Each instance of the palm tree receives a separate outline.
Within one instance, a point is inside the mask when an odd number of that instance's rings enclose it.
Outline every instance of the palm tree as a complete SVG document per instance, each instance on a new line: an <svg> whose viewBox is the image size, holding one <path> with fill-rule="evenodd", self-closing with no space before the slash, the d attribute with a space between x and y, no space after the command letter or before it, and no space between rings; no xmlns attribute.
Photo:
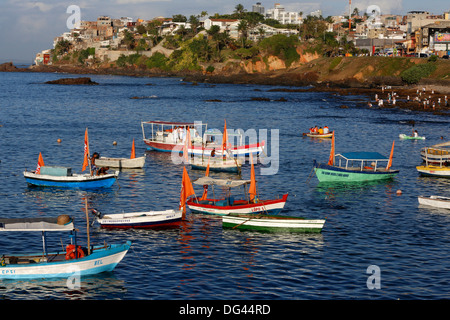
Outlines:
<svg viewBox="0 0 450 320"><path fill-rule="evenodd" d="M245 10L243 5L241 4L239 4L235 6L235 8L234 13L238 15L239 17L247 10Z"/></svg>
<svg viewBox="0 0 450 320"><path fill-rule="evenodd" d="M245 20L241 20L238 25L238 31L242 34L243 44L242 42L242 47L246 46L245 45L245 41L248 35L248 28L249 30L248 22Z"/></svg>

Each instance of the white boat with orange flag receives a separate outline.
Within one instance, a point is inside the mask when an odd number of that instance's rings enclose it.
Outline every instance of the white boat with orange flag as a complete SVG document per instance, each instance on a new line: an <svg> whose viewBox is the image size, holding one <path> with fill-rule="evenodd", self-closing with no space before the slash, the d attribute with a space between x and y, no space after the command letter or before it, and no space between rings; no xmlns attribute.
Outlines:
<svg viewBox="0 0 450 320"><path fill-rule="evenodd" d="M390 157L388 158L377 152L354 152L335 154L335 138L333 133L330 155L328 163L319 163L314 160L314 170L320 182L346 182L373 181L394 178L400 171L391 169L393 158L395 140L393 143L391 150Z"/></svg>
<svg viewBox="0 0 450 320"><path fill-rule="evenodd" d="M260 200L257 194L256 182L253 163L253 156L250 156L252 168L250 180L218 179L211 178L207 175L196 180L194 184L204 186L204 191L202 197L192 197L187 201L187 205L192 212L219 215L228 215L232 213L243 214L258 214L262 213L269 214L278 214L284 207L287 200L288 194L284 194L281 198L266 200ZM243 187L244 191L243 199L235 199L236 195L232 194L232 190ZM215 186L225 191L223 197L215 198ZM213 197L208 196L211 190Z"/></svg>
<svg viewBox="0 0 450 320"><path fill-rule="evenodd" d="M115 171L112 173L94 174L91 167L89 155L89 149L88 130L86 127L84 143L84 159L81 172L89 168L90 173L82 174L73 173L70 167L44 165L42 154L39 154L37 170L33 171L24 171L24 177L29 186L56 187L65 188L88 189L93 189L105 187L111 187L117 179L119 172Z"/></svg>
<svg viewBox="0 0 450 320"><path fill-rule="evenodd" d="M95 160L95 165L99 167L105 167L123 169L140 169L144 167L146 159L146 156L136 157L135 150L135 143L133 138L131 153L130 158L121 158L105 157L99 156L101 157Z"/></svg>

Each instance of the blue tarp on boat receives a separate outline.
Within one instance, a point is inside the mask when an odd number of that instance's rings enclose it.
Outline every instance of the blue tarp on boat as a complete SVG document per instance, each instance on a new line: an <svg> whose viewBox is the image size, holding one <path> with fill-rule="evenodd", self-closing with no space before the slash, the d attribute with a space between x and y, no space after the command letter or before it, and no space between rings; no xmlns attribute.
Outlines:
<svg viewBox="0 0 450 320"><path fill-rule="evenodd" d="M346 153L341 153L340 155L345 158L349 160L388 160L388 157L376 152L350 152Z"/></svg>

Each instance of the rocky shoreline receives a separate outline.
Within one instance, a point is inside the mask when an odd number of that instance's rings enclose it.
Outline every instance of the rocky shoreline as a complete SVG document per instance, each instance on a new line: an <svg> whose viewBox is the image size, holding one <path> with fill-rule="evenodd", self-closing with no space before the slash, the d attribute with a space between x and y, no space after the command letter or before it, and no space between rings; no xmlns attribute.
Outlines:
<svg viewBox="0 0 450 320"><path fill-rule="evenodd" d="M136 68L99 68L79 67L70 65L34 66L27 68L17 68L12 63L0 64L0 72L40 72L78 74L95 74L116 75L138 77L181 77L185 82L218 84L218 83L241 84L254 84L272 86L282 86L293 87L288 89L268 89L269 91L300 92L314 91L319 92L328 92L341 95L363 96L357 104L362 106L386 108L400 108L418 111L430 112L446 116L450 116L450 108L448 100L450 96L450 80L442 80L424 79L417 85L404 85L399 77L390 76L380 77L373 77L362 81L352 78L335 81L319 80L317 75L312 72L301 72L294 70L282 70L251 74L243 72L216 74L207 74L200 72L168 72ZM389 102L389 93L392 97L395 92L396 97L395 104L392 98ZM379 105L376 96L384 101L383 105ZM388 89L382 90L383 87Z"/></svg>

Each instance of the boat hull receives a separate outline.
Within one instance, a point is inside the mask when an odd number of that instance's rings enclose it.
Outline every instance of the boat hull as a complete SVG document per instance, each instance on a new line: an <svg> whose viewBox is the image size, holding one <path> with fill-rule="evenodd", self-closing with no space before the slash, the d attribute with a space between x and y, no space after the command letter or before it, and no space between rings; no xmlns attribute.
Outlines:
<svg viewBox="0 0 450 320"><path fill-rule="evenodd" d="M428 197L420 196L419 195L418 200L419 204L424 205L430 206L438 208L450 209L450 198L447 197L433 196Z"/></svg>
<svg viewBox="0 0 450 320"><path fill-rule="evenodd" d="M199 200L197 204L197 199L191 199L187 201L187 205L192 212L196 213L200 213L225 216L233 213L240 214L277 214L283 209L285 205L287 200L288 194L285 194L281 199L271 200L265 200L254 203L237 205L235 201L232 205L227 205L226 200L217 200L209 199L202 201Z"/></svg>
<svg viewBox="0 0 450 320"><path fill-rule="evenodd" d="M305 135L312 138L332 138L333 133L323 134L306 133Z"/></svg>
<svg viewBox="0 0 450 320"><path fill-rule="evenodd" d="M92 254L82 258L76 259L52 262L45 262L22 264L8 264L0 268L0 279L19 279L42 278L49 278L70 277L76 275L82 276L112 271L123 258L131 246L131 242L127 241L124 245L110 245L106 248L98 247L93 249ZM47 256L52 257L51 253Z"/></svg>
<svg viewBox="0 0 450 320"><path fill-rule="evenodd" d="M362 171L350 170L343 168L328 165L324 164L314 163L314 170L319 181L322 182L352 182L373 181L391 179L395 177L399 172L398 170L380 171L366 170Z"/></svg>
<svg viewBox="0 0 450 320"><path fill-rule="evenodd" d="M106 215L101 219L97 219L102 228L111 228L128 229L132 228L137 229L159 228L175 226L181 222L182 218L182 212L179 210L167 210L165 211L155 211L118 214Z"/></svg>
<svg viewBox="0 0 450 320"><path fill-rule="evenodd" d="M233 146L229 149L234 157L239 156L259 155L264 150L265 140L260 143L238 146ZM151 151L152 150L162 152L171 152L182 153L184 144L180 143L167 143L144 139L144 141ZM204 148L200 145L195 145L187 149L188 153L197 156L203 156L207 157L211 155L211 151L215 148L216 155L221 157L221 145L216 145L212 146L210 145Z"/></svg>
<svg viewBox="0 0 450 320"><path fill-rule="evenodd" d="M320 233L324 227L325 220L312 220L292 217L282 216L260 215L231 215L222 217L222 224L224 228L229 228L243 230L249 230L265 232L286 232L309 233Z"/></svg>
<svg viewBox="0 0 450 320"><path fill-rule="evenodd" d="M54 187L68 188L85 189L90 189L106 187L111 187L118 178L118 172L97 176L91 176L88 174L75 174L71 176L57 176L37 174L30 172L25 171L24 176L27 183L31 186Z"/></svg>
<svg viewBox="0 0 450 320"><path fill-rule="evenodd" d="M209 170L214 172L218 172L241 173L241 167L242 161L235 159L229 159L223 160L219 158L221 157L215 158L210 158L212 159L204 158L203 160L199 157L190 158L191 168L197 170L206 170L209 163Z"/></svg>
<svg viewBox="0 0 450 320"><path fill-rule="evenodd" d="M123 158L115 158L101 157L95 161L95 165L99 167L106 167L122 169L139 169L144 167L146 158L144 155L143 157L133 158L135 159Z"/></svg>
<svg viewBox="0 0 450 320"><path fill-rule="evenodd" d="M429 166L428 166L417 166L416 168L419 173L424 176L428 176L446 178L450 178L450 167Z"/></svg>

